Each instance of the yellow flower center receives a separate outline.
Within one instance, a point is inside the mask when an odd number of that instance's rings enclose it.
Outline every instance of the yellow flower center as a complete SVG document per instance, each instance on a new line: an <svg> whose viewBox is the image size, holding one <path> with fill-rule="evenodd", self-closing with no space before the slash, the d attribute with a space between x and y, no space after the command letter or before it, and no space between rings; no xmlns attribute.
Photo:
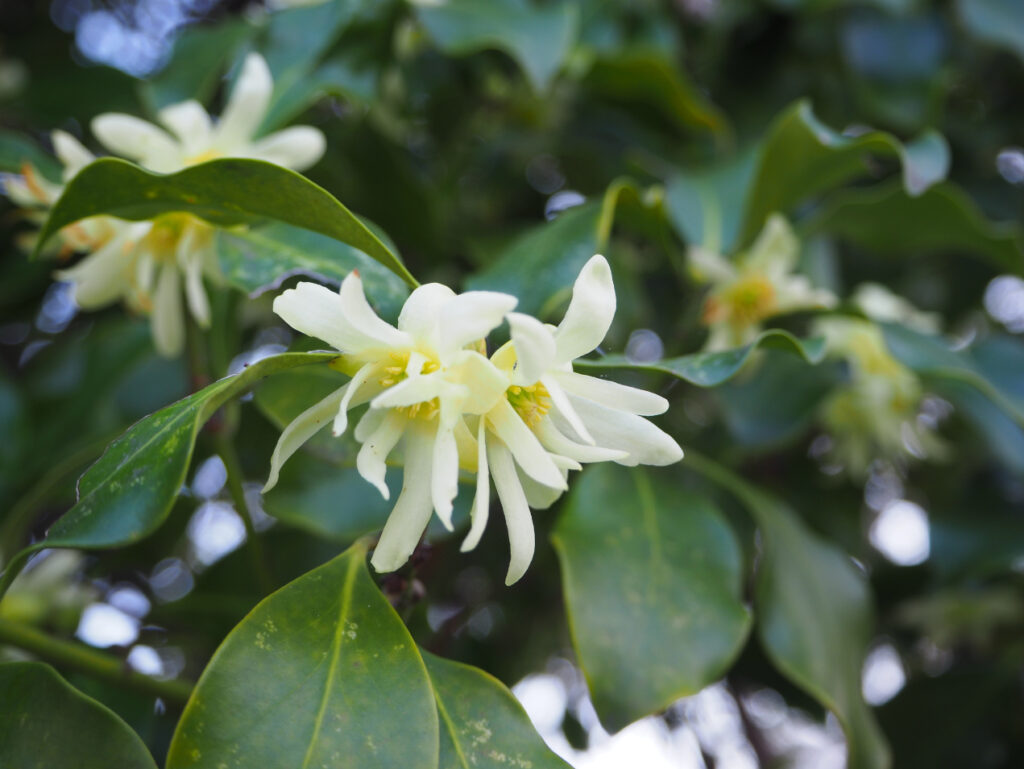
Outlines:
<svg viewBox="0 0 1024 769"><path fill-rule="evenodd" d="M190 166L216 159L223 155L217 150L210 148L198 154L185 159L185 165Z"/></svg>
<svg viewBox="0 0 1024 769"><path fill-rule="evenodd" d="M191 217L187 214L179 213L171 213L156 217L150 230L143 238L140 245L152 255L159 262L173 261L175 258L179 240Z"/></svg>
<svg viewBox="0 0 1024 769"><path fill-rule="evenodd" d="M506 396L509 402L527 425L532 427L538 424L551 408L550 394L540 382L527 386L512 386L507 389Z"/></svg>
<svg viewBox="0 0 1024 769"><path fill-rule="evenodd" d="M389 353L386 366L382 370L382 376L378 378L378 384L385 389L389 388L408 378L406 371L410 356L410 351L400 353L396 352ZM420 418L424 420L429 420L437 414L440 408L439 400L435 398L430 400L395 409L400 413L404 414L411 419ZM429 359L423 364L420 373L427 374L437 371L441 365L435 360Z"/></svg>
<svg viewBox="0 0 1024 769"><path fill-rule="evenodd" d="M728 315L735 324L744 326L757 323L774 314L776 307L776 292L772 282L762 275L753 275L739 281L727 289L721 297L721 301L728 307Z"/></svg>

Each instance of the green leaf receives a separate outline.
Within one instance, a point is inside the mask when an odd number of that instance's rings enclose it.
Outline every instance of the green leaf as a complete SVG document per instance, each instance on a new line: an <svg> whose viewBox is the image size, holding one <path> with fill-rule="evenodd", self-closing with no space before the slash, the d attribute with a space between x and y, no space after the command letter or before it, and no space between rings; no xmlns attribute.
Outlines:
<svg viewBox="0 0 1024 769"><path fill-rule="evenodd" d="M155 530L165 519L184 482L198 431L219 407L263 377L293 367L327 362L338 356L331 353L286 353L257 361L238 374L219 380L200 391L141 420L111 444L101 458L84 473L78 482L78 502L49 529L46 538L21 551L11 561L0 582L0 597L30 554L47 547L94 549L121 546L137 541Z"/></svg>
<svg viewBox="0 0 1024 769"><path fill-rule="evenodd" d="M377 73L370 69L358 67L355 63L335 58L319 67L300 79L290 88L276 89L262 126L263 130L273 130L293 119L311 105L328 96L339 96L365 104L371 104L376 96Z"/></svg>
<svg viewBox="0 0 1024 769"><path fill-rule="evenodd" d="M440 758L438 769L506 769L510 767L537 769L570 769L569 765L556 756L545 744L535 730L522 706L502 683L482 670L421 651L434 691L440 722Z"/></svg>
<svg viewBox="0 0 1024 769"><path fill-rule="evenodd" d="M214 25L187 26L177 37L170 60L160 72L141 84L141 98L153 112L170 105L193 99L203 104L211 98L226 67L242 44L256 32L255 27L244 21L223 21Z"/></svg>
<svg viewBox="0 0 1024 769"><path fill-rule="evenodd" d="M681 131L696 127L716 133L728 132L729 127L725 115L709 101L672 61L658 52L646 49L619 51L613 56L603 56L596 59L587 77L587 83L600 92L625 103L646 105L656 110Z"/></svg>
<svg viewBox="0 0 1024 769"><path fill-rule="evenodd" d="M1016 0L957 0L957 11L964 26L975 36L992 44L1009 50L1024 61L1024 7Z"/></svg>
<svg viewBox="0 0 1024 769"><path fill-rule="evenodd" d="M419 0L415 5L418 18L442 50L452 55L463 55L487 49L503 50L518 62L536 89L543 90L562 66L576 37L578 17L576 6L566 2L539 4L521 0L447 0L443 4Z"/></svg>
<svg viewBox="0 0 1024 769"><path fill-rule="evenodd" d="M910 196L920 195L932 185L944 178L949 164L949 150L945 140L936 132L928 132L911 145L904 145L888 133L873 131L851 138L838 133L818 121L807 101L800 101L788 109L775 121L762 143L757 168L745 210L741 232L741 244L750 242L760 231L768 215L774 212L788 213L796 206L809 198L867 174L866 159L873 154L897 158L902 162L904 187Z"/></svg>
<svg viewBox="0 0 1024 769"><path fill-rule="evenodd" d="M755 601L758 634L768 656L783 674L836 714L847 736L850 769L885 769L890 766L890 752L882 734L861 693L861 666L875 623L867 581L847 555L808 530L798 516L779 501L751 485L728 470L688 451L686 465L733 493L749 511L760 531L761 553L756 574Z"/></svg>
<svg viewBox="0 0 1024 769"><path fill-rule="evenodd" d="M34 662L0 663L0 766L16 769L54 769L61 767L80 769L156 769L156 764L142 740L116 714L71 686L50 666Z"/></svg>
<svg viewBox="0 0 1024 769"><path fill-rule="evenodd" d="M43 150L39 145L17 132L0 129L0 172L20 174L25 163L29 163L42 173L46 178L52 181L60 181L62 174L62 166L53 156Z"/></svg>
<svg viewBox="0 0 1024 769"><path fill-rule="evenodd" d="M729 161L704 170L682 172L672 177L666 185L666 207L669 218L681 237L689 244L702 246L716 253L728 253L734 250L740 227L744 200L755 170L755 152L746 152Z"/></svg>
<svg viewBox="0 0 1024 769"><path fill-rule="evenodd" d="M253 296L278 287L284 279L297 274L317 279L321 282L338 283L352 270L358 270L368 297L380 316L396 318L409 293L408 288L396 274L354 247L316 232L277 222L266 226L239 231L219 231L217 252L221 274L228 284Z"/></svg>
<svg viewBox="0 0 1024 769"><path fill-rule="evenodd" d="M152 173L121 159L103 158L92 163L75 176L53 208L41 231L36 250L36 256L44 242L64 226L91 216L106 214L130 220L145 220L167 212L187 212L222 226L257 223L267 218L317 232L345 243L363 252L397 274L411 286L418 284L398 257L357 217L325 190L299 174L275 164L249 159L218 159L166 175Z"/></svg>
<svg viewBox="0 0 1024 769"><path fill-rule="evenodd" d="M754 342L743 347L724 351L699 353L665 359L654 363L637 363L620 354L607 355L601 358L577 360L573 363L577 369L623 369L667 374L701 387L714 387L727 381L738 373L758 348L783 350L799 356L811 364L817 364L823 359L825 352L825 340L819 337L802 340L781 329L770 329L761 333Z"/></svg>
<svg viewBox="0 0 1024 769"><path fill-rule="evenodd" d="M202 675L178 725L168 755L167 768L241 766L268 769L295 769L299 767L348 766L363 769L436 769L439 746L437 709L425 666L408 631L372 579L365 564L367 544L362 540L333 560L296 580L262 601L224 640Z"/></svg>
<svg viewBox="0 0 1024 769"><path fill-rule="evenodd" d="M606 727L616 731L640 717L662 710L680 697L693 694L720 677L739 654L749 630L750 616L741 599L743 569L738 542L718 511L708 501L646 471L601 465L589 468L575 485L552 537L563 571L563 585L574 647L585 674L596 709Z"/></svg>
<svg viewBox="0 0 1024 769"><path fill-rule="evenodd" d="M828 232L879 254L966 253L987 259L998 267L1019 273L1024 272L1024 232L1017 223L989 221L969 197L951 182L933 186L920 196L911 197L897 184L884 184L869 188L845 190L833 196L819 213L806 223L805 232Z"/></svg>

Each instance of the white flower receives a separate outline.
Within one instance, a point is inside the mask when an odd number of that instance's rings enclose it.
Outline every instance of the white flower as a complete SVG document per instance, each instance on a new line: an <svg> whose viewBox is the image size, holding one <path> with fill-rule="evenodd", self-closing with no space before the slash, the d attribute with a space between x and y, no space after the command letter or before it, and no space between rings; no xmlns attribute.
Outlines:
<svg viewBox="0 0 1024 769"><path fill-rule="evenodd" d="M743 345L752 341L760 331L762 322L770 317L802 309L834 307L837 298L827 290L814 288L806 276L794 274L799 254L799 242L785 218L773 213L767 220L763 229L749 249L732 261L701 247L690 247L688 254L691 270L698 280L710 283L712 287L705 303L702 320L711 332L705 349L720 350Z"/></svg>
<svg viewBox="0 0 1024 769"><path fill-rule="evenodd" d="M663 413L669 405L664 398L650 392L573 372L572 361L593 351L605 337L615 313L616 299L609 264L600 254L589 259L574 284L572 300L559 327L546 326L530 316L510 312L511 341L492 355L492 362L508 376L508 390L477 423L478 460L477 490L472 509L472 525L462 550L475 548L486 526L489 504L489 476L493 478L509 531L511 557L506 582L511 585L525 573L534 553L534 533L530 507L546 509L565 491L568 469L581 469L581 463L611 461L626 465L668 465L681 459L684 453L674 439L643 417Z"/></svg>
<svg viewBox="0 0 1024 769"><path fill-rule="evenodd" d="M296 170L304 170L318 161L325 150L325 138L318 129L308 126L293 126L259 139L254 138L267 113L273 89L272 76L264 59L259 54L248 54L220 119L215 123L200 103L191 100L166 107L158 112L157 117L163 128L133 116L119 113L105 113L93 119L91 127L98 140L112 152L135 161L145 167L158 172L173 172L188 166L221 157L255 158L278 164Z"/></svg>
<svg viewBox="0 0 1024 769"><path fill-rule="evenodd" d="M335 436L346 431L349 410L369 402L369 407L355 429L355 439L362 444L356 460L358 472L388 499L390 493L385 483L386 461L396 447L402 451L405 468L402 491L389 517L371 561L375 569L382 572L398 569L413 552L433 512L451 530L452 503L457 493L460 456L469 458L466 470L475 470L471 459L476 456L474 440L462 417L487 413L502 396L509 382L478 349L482 340L516 304L516 298L495 292L469 292L458 295L439 283L417 287L406 302L395 327L378 318L366 301L358 272L346 276L339 293L306 281L276 297L273 310L296 330L325 341L344 354L354 373L348 383L300 415L284 430L274 452L266 491L275 486L282 463L331 420Z"/></svg>
<svg viewBox="0 0 1024 769"><path fill-rule="evenodd" d="M900 323L923 333L938 333L941 323L941 317L936 313L923 312L903 297L894 293L881 284L871 283L863 283L855 290L851 298L852 302L869 318L877 322Z"/></svg>

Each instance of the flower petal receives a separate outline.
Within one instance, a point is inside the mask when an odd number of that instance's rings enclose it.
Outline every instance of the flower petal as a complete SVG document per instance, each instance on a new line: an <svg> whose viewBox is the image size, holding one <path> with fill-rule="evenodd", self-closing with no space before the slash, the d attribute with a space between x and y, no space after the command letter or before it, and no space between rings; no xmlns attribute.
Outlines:
<svg viewBox="0 0 1024 769"><path fill-rule="evenodd" d="M609 461L618 461L628 457L628 452L622 450L582 444L572 440L560 432L552 419L543 419L533 428L543 446L551 452L585 463Z"/></svg>
<svg viewBox="0 0 1024 769"><path fill-rule="evenodd" d="M558 468L532 431L522 420L508 401L503 399L486 415L486 420L491 430L505 444L521 468L529 475L542 484L561 489L567 488L566 482Z"/></svg>
<svg viewBox="0 0 1024 769"><path fill-rule="evenodd" d="M544 376L541 381L548 393L555 410L567 421L579 438L585 442L593 445L595 441L584 422L576 412L568 396L562 388L560 382L551 376Z"/></svg>
<svg viewBox="0 0 1024 769"><path fill-rule="evenodd" d="M82 168L95 160L95 156L80 143L75 137L68 133L60 130L54 130L51 135L55 153L65 167L63 176L65 183L78 173Z"/></svg>
<svg viewBox="0 0 1024 769"><path fill-rule="evenodd" d="M470 514L471 518L471 527L460 547L460 552L467 552L475 548L479 542L486 527L489 515L490 497L490 478L487 457L487 443L486 420L481 419L478 429L477 443L478 449L478 461L476 485L476 491Z"/></svg>
<svg viewBox="0 0 1024 769"><path fill-rule="evenodd" d="M398 329L411 335L418 341L435 348L438 343L437 333L439 317L442 307L455 297L455 293L447 286L437 283L429 283L417 287L410 295L403 306L397 322Z"/></svg>
<svg viewBox="0 0 1024 769"><path fill-rule="evenodd" d="M666 412L669 405L667 400L661 396L642 389L626 386L613 381L571 372L558 372L552 374L566 392L584 397L610 407L645 416L657 415Z"/></svg>
<svg viewBox="0 0 1024 769"><path fill-rule="evenodd" d="M252 154L259 159L278 164L297 171L304 171L317 163L323 155L326 147L326 141L324 135L320 130L310 126L293 126L269 135L255 143L252 148Z"/></svg>
<svg viewBox="0 0 1024 769"><path fill-rule="evenodd" d="M202 225L192 225L185 228L178 242L177 249L177 261L185 276L185 285L186 297L191 314L200 326L206 328L210 323L210 308L208 298L203 283L203 266L206 255L204 239L205 235L196 229Z"/></svg>
<svg viewBox="0 0 1024 769"><path fill-rule="evenodd" d="M569 396L575 409L588 426L598 445L628 452L628 456L615 461L622 465L633 466L640 464L660 466L671 464L682 459L683 451L673 438L645 418L599 404L584 398ZM556 426L560 426L556 418Z"/></svg>
<svg viewBox="0 0 1024 769"><path fill-rule="evenodd" d="M245 59L228 101L215 130L217 148L229 155L237 152L252 139L266 115L273 87L272 76L265 60L258 54L250 53Z"/></svg>
<svg viewBox="0 0 1024 769"><path fill-rule="evenodd" d="M507 318L511 332L511 339L516 353L516 363L512 379L514 384L523 385L531 385L538 381L548 370L554 367L556 356L556 347L554 335L548 327L531 316L520 313L508 313Z"/></svg>
<svg viewBox="0 0 1024 769"><path fill-rule="evenodd" d="M725 283L734 280L737 276L735 265L716 251L700 246L690 246L687 252L687 260L690 271L695 279L703 283Z"/></svg>
<svg viewBox="0 0 1024 769"><path fill-rule="evenodd" d="M484 356L474 351L462 350L451 358L445 374L446 380L452 384L464 386L466 392L460 406L463 413L476 415L486 413L503 397L509 383L505 375Z"/></svg>
<svg viewBox="0 0 1024 769"><path fill-rule="evenodd" d="M558 362L564 363L591 352L602 342L610 327L616 310L616 299L610 266L603 256L595 255L584 266L574 284L572 298L563 320L555 332Z"/></svg>
<svg viewBox="0 0 1024 769"><path fill-rule="evenodd" d="M165 357L176 357L184 347L185 326L178 268L174 263L161 266L153 300L153 310L151 322L151 328L155 345L158 352Z"/></svg>
<svg viewBox="0 0 1024 769"><path fill-rule="evenodd" d="M533 510L548 510L565 492L560 489L555 489L538 483L518 470L518 479L521 485L529 507Z"/></svg>
<svg viewBox="0 0 1024 769"><path fill-rule="evenodd" d="M211 121L209 115L199 102L192 100L182 102L165 107L158 112L157 116L161 123L173 132L180 142L186 155L196 155L208 149L210 143Z"/></svg>
<svg viewBox="0 0 1024 769"><path fill-rule="evenodd" d="M328 424L338 411L339 405L349 387L347 383L303 412L290 423L286 427L279 438L271 458L271 466L268 479L262 490L264 494L277 484L281 467L302 445Z"/></svg>
<svg viewBox="0 0 1024 769"><path fill-rule="evenodd" d="M453 531L452 518L453 502L458 492L458 476L459 466L457 445L454 434L454 425L446 426L441 419L434 441L431 492L431 496L434 509L445 528L449 531Z"/></svg>
<svg viewBox="0 0 1024 769"><path fill-rule="evenodd" d="M182 165L181 149L171 136L162 129L148 122L130 115L118 113L105 113L94 118L91 124L93 134L111 152L136 161L152 170L161 171L177 171Z"/></svg>
<svg viewBox="0 0 1024 769"><path fill-rule="evenodd" d="M85 258L73 267L55 273L56 279L74 284L74 294L75 302L84 309L92 309L104 306L116 300L124 294L129 287L128 274L131 264L131 260L124 250L125 242L123 238L115 238Z"/></svg>
<svg viewBox="0 0 1024 769"><path fill-rule="evenodd" d="M535 546L535 537L531 512L516 470L512 455L506 447L497 441L489 441L488 445L489 461L496 490L504 512L510 543L510 563L506 578L506 585L514 584L524 575L533 557Z"/></svg>
<svg viewBox="0 0 1024 769"><path fill-rule="evenodd" d="M430 489L432 472L433 434L421 425L411 425L404 435L405 465L402 491L386 523L370 562L377 572L388 572L399 568L404 564L415 549L429 521L433 508Z"/></svg>
<svg viewBox="0 0 1024 769"><path fill-rule="evenodd" d="M348 389L338 406L338 410L333 423L332 432L335 437L342 435L347 428L349 410L366 402L377 392L375 388L372 394L367 392L366 383L378 370L374 364L367 364L358 370L351 378Z"/></svg>
<svg viewBox="0 0 1024 769"><path fill-rule="evenodd" d="M379 490L385 500L390 499L390 491L386 483L386 460L405 430L407 418L398 412L391 410L380 412L371 409L360 423L360 427L370 414L384 414L376 429L364 441L357 455L356 466L361 476Z"/></svg>
<svg viewBox="0 0 1024 769"><path fill-rule="evenodd" d="M372 408L401 408L432 400L442 392L444 383L439 371L431 374L410 377L385 390L374 398L371 403Z"/></svg>
<svg viewBox="0 0 1024 769"><path fill-rule="evenodd" d="M443 355L456 351L473 342L484 338L502 323L506 314L516 306L518 300L513 296L503 293L487 291L469 291L455 296L442 305L439 320L440 337L439 342L440 348L439 352Z"/></svg>
<svg viewBox="0 0 1024 769"><path fill-rule="evenodd" d="M769 216L757 238L742 258L743 269L760 272L770 277L779 278L791 272L796 265L799 255L799 241L785 217L775 212Z"/></svg>

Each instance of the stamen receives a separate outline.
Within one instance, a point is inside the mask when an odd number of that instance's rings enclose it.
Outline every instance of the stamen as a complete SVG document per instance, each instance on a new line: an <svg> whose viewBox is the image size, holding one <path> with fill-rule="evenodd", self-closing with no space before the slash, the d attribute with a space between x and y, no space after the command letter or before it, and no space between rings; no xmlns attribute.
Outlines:
<svg viewBox="0 0 1024 769"><path fill-rule="evenodd" d="M531 427L536 426L550 410L551 406L550 394L542 383L538 382L532 385L524 386L513 385L507 389L506 396L509 402L527 425Z"/></svg>

